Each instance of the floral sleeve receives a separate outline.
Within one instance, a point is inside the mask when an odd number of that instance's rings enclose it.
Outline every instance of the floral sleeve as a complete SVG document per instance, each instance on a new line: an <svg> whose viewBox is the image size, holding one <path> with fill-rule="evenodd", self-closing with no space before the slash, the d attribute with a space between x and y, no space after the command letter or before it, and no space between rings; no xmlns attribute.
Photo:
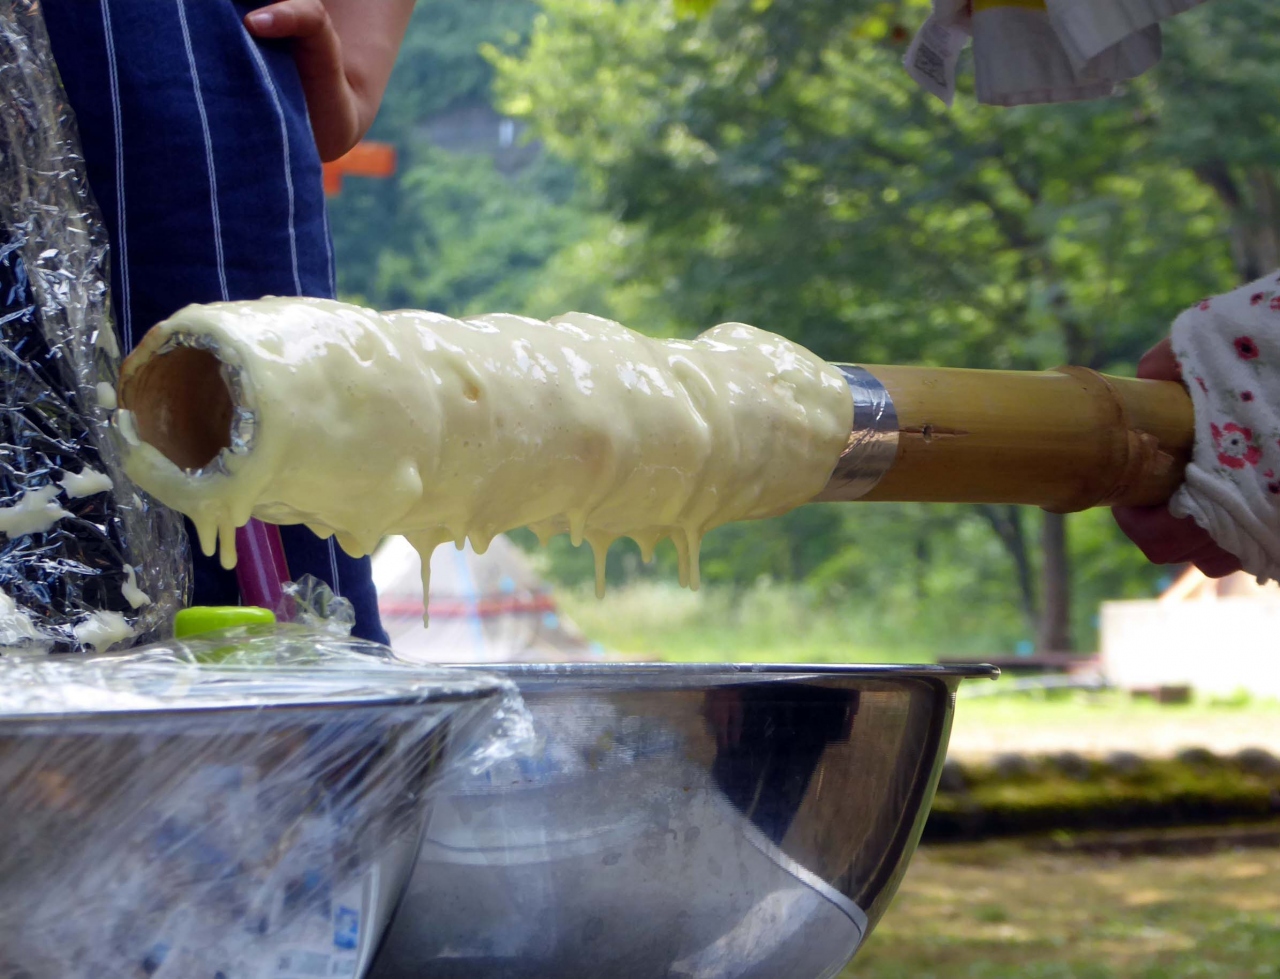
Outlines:
<svg viewBox="0 0 1280 979"><path fill-rule="evenodd" d="M1245 570L1264 579L1280 579L1280 275L1274 275L1227 294L1209 299L1182 314L1174 323L1171 340L1195 408L1196 440L1184 484L1169 505L1175 515L1192 517L1222 548L1238 556Z"/></svg>

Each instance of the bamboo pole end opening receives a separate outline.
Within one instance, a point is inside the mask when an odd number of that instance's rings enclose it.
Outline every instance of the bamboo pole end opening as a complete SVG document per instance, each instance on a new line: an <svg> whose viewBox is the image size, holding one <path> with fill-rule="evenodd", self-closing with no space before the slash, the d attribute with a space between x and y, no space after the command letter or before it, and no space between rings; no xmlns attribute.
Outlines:
<svg viewBox="0 0 1280 979"><path fill-rule="evenodd" d="M184 470L200 470L212 463L223 450L231 447L234 406L232 395L222 374L222 362L210 350L178 344L139 361L132 357L126 362L121 381L120 406L132 413L138 436Z"/></svg>

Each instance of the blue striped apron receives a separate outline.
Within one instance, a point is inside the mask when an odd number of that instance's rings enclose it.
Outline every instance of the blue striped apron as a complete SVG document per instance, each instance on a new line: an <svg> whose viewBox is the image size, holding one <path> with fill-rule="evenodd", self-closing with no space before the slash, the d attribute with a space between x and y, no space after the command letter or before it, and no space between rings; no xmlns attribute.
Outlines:
<svg viewBox="0 0 1280 979"><path fill-rule="evenodd" d="M243 14L262 4L217 0L44 0L43 9L59 71L78 122L90 183L105 219L112 247L113 304L117 328L126 351L132 348L149 327L189 303L279 295L335 296L334 264L318 158L299 77L287 43L255 41L242 27ZM357 636L384 642L368 558L357 560L300 526L281 528L292 577L313 574L355 604ZM194 550L196 604L235 604L240 600L235 575Z"/></svg>

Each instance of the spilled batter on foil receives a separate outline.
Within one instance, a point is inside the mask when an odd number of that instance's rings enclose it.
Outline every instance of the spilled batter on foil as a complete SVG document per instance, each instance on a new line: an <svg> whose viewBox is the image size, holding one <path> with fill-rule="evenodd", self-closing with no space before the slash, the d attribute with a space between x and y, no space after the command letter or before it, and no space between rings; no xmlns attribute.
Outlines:
<svg viewBox="0 0 1280 979"><path fill-rule="evenodd" d="M604 554L617 537L633 537L647 560L661 540L670 537L679 555L681 583L697 588L700 539L718 524L784 513L821 492L849 436L853 404L841 373L799 345L748 325L724 323L689 341L651 339L605 319L574 312L546 322L501 313L462 320L422 311L378 312L326 299L269 298L187 307L150 331L123 367L117 424L128 445L127 472L140 486L193 520L206 554L220 546L224 566L235 563L234 530L253 517L280 524L304 524L356 556L372 552L385 534L404 534L420 552L425 576L435 546L451 541L482 553L496 534L529 526L543 542L562 531L595 551L598 592L604 591ZM221 441L212 449L171 447L195 421L149 401L169 356L214 364L228 404L207 407ZM208 391L208 370L189 389Z"/></svg>

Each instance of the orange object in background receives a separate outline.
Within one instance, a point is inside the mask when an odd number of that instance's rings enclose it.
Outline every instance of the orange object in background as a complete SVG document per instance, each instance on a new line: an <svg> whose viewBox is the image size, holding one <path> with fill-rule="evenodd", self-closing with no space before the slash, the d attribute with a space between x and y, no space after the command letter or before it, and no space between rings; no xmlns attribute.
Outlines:
<svg viewBox="0 0 1280 979"><path fill-rule="evenodd" d="M346 175L385 178L395 174L397 162L395 149L391 144L372 141L361 141L339 159L323 164L323 185L326 196L336 196L341 190L343 180Z"/></svg>

